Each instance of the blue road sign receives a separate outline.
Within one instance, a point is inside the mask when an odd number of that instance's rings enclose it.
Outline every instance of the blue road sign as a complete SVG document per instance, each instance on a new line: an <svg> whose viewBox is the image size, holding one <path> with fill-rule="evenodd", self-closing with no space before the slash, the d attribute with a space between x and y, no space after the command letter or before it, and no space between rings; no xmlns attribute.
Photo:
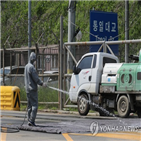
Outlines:
<svg viewBox="0 0 141 141"><path fill-rule="evenodd" d="M117 17L117 13L110 12L106 12L96 11L92 10L91 12L90 10L90 33L94 34L92 35L90 35L90 41L109 41L118 40L118 36L117 38L118 32L118 26ZM90 52L97 52L101 45L93 45L91 46L90 47ZM110 45L110 47L115 54L118 55L118 45Z"/></svg>

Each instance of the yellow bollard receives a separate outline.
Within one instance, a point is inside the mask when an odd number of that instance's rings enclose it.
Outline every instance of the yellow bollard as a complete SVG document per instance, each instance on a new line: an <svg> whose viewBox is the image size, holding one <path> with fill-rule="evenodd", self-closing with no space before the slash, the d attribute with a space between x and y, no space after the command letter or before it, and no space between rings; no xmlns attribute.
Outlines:
<svg viewBox="0 0 141 141"><path fill-rule="evenodd" d="M0 103L1 105L0 109L3 110L10 110L19 111L20 109L20 91L19 87L15 86L0 86Z"/></svg>

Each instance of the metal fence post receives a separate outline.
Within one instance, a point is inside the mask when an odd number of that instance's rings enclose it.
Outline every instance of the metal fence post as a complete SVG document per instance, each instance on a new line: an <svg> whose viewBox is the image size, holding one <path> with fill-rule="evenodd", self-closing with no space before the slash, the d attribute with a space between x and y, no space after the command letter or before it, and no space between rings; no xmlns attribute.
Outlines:
<svg viewBox="0 0 141 141"><path fill-rule="evenodd" d="M107 53L107 47L105 42L104 40L103 47L103 52Z"/></svg>
<svg viewBox="0 0 141 141"><path fill-rule="evenodd" d="M5 85L5 72L4 74L5 70L5 47L3 50L3 85Z"/></svg>
<svg viewBox="0 0 141 141"><path fill-rule="evenodd" d="M12 52L10 50L10 75L12 72ZM10 84L12 84L12 77L10 77Z"/></svg>
<svg viewBox="0 0 141 141"><path fill-rule="evenodd" d="M66 66L67 68L66 63L66 57L67 59L66 54L66 49L64 45L63 47L63 76L64 80L63 85L63 89L66 90L66 79L65 74L67 73L67 69ZM66 95L64 93L63 98L63 106L64 106L66 99Z"/></svg>

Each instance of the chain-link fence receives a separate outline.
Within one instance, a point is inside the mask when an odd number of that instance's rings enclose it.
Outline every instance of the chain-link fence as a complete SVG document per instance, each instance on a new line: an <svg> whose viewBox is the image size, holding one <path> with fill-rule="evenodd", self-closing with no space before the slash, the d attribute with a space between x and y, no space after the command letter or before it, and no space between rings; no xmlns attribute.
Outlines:
<svg viewBox="0 0 141 141"><path fill-rule="evenodd" d="M5 85L15 85L24 84L23 80L17 80L18 78L23 77L23 67L27 64L28 60L27 53L28 52L21 48L27 46L28 40L28 1L1 1L1 27L2 25L1 33L2 37L1 43L1 47L6 49L3 54L1 50L1 68L6 67L8 71L1 71L1 81L3 78ZM38 53L36 68L41 78L45 81L43 75L49 75L49 73L52 75L58 75L50 73L58 73L59 63L58 64L59 56L58 48L48 48L48 44L58 44L59 40L60 19L60 15L64 15L64 28L63 26L64 42L68 41L67 40L68 28L68 18L67 20L68 12L68 6L69 2L59 1L54 2L50 1L32 1L31 6L31 11L32 15L31 22L32 24L31 29L32 33L32 37L31 41L32 45L38 44L39 48L44 45L46 47L39 49L39 52L34 48L32 51ZM124 28L125 21L124 20L124 1L109 1L105 2L99 1L91 1L87 2L79 1L76 4L76 23L71 23L77 28L79 27L82 33L82 37L81 41L89 41L89 35L91 34L89 31L89 11L94 8L96 10L106 11L108 12L110 11L118 13L119 40L124 40L125 31ZM140 24L141 10L139 1L132 1L128 4L130 9L129 12L129 39L137 39L141 38L141 33L140 35L141 28ZM89 45L84 45L80 47L80 45L75 45L75 58L77 62L83 54L89 52ZM139 42L134 44L130 44L129 49L129 54L139 54L140 46ZM124 44L119 44L119 58L120 62L124 62ZM4 75L5 72L10 74L11 72L11 77ZM67 61L63 68L67 66ZM10 80L9 84L5 81ZM13 48L20 48L16 49ZM12 76L13 78L11 81ZM67 80L70 81L70 79Z"/></svg>

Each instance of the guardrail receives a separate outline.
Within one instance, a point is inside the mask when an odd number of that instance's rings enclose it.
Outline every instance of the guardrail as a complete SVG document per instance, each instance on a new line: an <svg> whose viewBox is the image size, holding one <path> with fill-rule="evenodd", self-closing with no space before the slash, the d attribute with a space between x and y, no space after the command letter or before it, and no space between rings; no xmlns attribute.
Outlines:
<svg viewBox="0 0 141 141"><path fill-rule="evenodd" d="M37 76L42 77L48 77L55 76L59 76L59 74L57 73L55 74L40 74ZM11 77L24 77L24 74L8 74L4 75L4 76ZM3 75L4 74L0 74L0 76L3 76Z"/></svg>
<svg viewBox="0 0 141 141"><path fill-rule="evenodd" d="M60 103L58 102L39 102L37 103L42 104L49 105L54 104L58 105ZM27 104L27 101L19 101L23 104Z"/></svg>

